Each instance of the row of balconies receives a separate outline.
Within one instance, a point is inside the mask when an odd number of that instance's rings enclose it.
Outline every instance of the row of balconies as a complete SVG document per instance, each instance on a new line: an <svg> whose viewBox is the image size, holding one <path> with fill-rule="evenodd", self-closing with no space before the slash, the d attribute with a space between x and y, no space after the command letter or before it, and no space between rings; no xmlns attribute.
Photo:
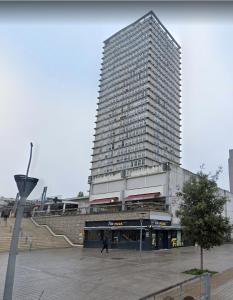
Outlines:
<svg viewBox="0 0 233 300"><path fill-rule="evenodd" d="M136 121L130 124L125 126L120 124L115 124L114 128L113 126L112 126L106 130L99 130L95 132L94 136L98 137L100 139L110 136L115 136L124 133L134 130L138 129L146 125L146 121L144 120L140 120L142 121Z"/></svg>
<svg viewBox="0 0 233 300"><path fill-rule="evenodd" d="M143 47L145 45L149 38L148 32L149 34L149 28L147 28L144 30L139 34L137 34L133 35L131 39L125 40L123 43L122 41L118 43L117 44L115 47L110 50L107 48L105 48L102 54L107 60L115 60L116 58L116 56L122 56L128 48L129 49L133 52L138 48L141 43Z"/></svg>
<svg viewBox="0 0 233 300"><path fill-rule="evenodd" d="M155 137L155 139L168 145L168 146L172 146L175 150L179 151L181 143L180 144L180 139L176 135L169 133L171 132L166 131L165 135L163 131L162 134L160 131L156 130L155 122L148 119L150 121L147 121L147 128L149 132L148 126L150 129L151 127L152 133L150 130L151 135ZM161 127L160 124L159 126Z"/></svg>
<svg viewBox="0 0 233 300"><path fill-rule="evenodd" d="M123 95L125 95L125 99L127 97L133 96L132 95L140 92L146 87L146 83L148 83L148 81L145 77L145 79L140 81L141 82L136 82L133 84L132 84L126 88L122 89L119 89L115 91L111 91L110 93L104 95L103 97L109 96L109 99L113 99L119 97ZM100 96L100 100L101 102L103 101L102 96ZM105 99L104 101L106 101Z"/></svg>
<svg viewBox="0 0 233 300"><path fill-rule="evenodd" d="M124 76L124 75L129 73L133 70L137 68L141 68L142 67L148 63L148 58L141 58L139 61L137 56L132 57L134 58L127 57L125 62L118 64L106 66L105 68L100 68L101 73L101 77L100 81L106 80L106 79L114 77L119 77ZM124 72L123 73L123 74L120 73Z"/></svg>
<svg viewBox="0 0 233 300"><path fill-rule="evenodd" d="M157 52L158 52L152 45L148 47L149 51L148 55L152 57L153 57L153 61L159 62L161 66L162 64L162 68L166 70L167 68L171 70L177 77L180 77L181 73L181 67L178 67L173 64L169 63L168 65L168 61L164 59L161 58L161 56L159 56Z"/></svg>
<svg viewBox="0 0 233 300"><path fill-rule="evenodd" d="M150 118L148 114L148 120L139 125L138 125L136 129L135 126L124 126L126 127L121 126L117 127L112 130L113 133L110 135L109 129L98 133L99 134L93 134L97 137L98 136L95 140L95 142L101 141L101 140L110 138L110 136L114 137L114 141L120 140L131 136L130 132L135 132L135 135L140 134L142 133L137 133L137 131L142 129L146 125L144 124L149 125L149 117L150 119L152 128L155 128L155 125L158 125L169 132L171 132L171 137L176 137L176 133L181 133L180 126L180 125L174 128L174 124L170 124L167 120L162 119L150 110L148 110L149 113L157 117L155 118L151 117ZM127 134L122 134L124 132Z"/></svg>
<svg viewBox="0 0 233 300"><path fill-rule="evenodd" d="M149 73L153 72L155 74L159 74L162 80L168 81L169 82L171 86L176 87L174 88L180 92L181 92L181 84L179 80L175 80L173 76L173 74L171 77L170 71L167 69L161 67L160 64L156 64L156 65L151 62L151 60L149 60L149 64L148 69Z"/></svg>
<svg viewBox="0 0 233 300"><path fill-rule="evenodd" d="M128 79L121 80L119 77L119 80L114 82L111 82L107 84L104 84L104 83L100 85L100 94L103 94L105 91L110 92L116 89L121 89L129 87L132 84L138 81L138 80L142 80L148 78L147 70L146 72L144 69L144 71L137 74L132 77L133 76L126 78Z"/></svg>
<svg viewBox="0 0 233 300"><path fill-rule="evenodd" d="M93 161L92 159L91 163L94 163L107 160L108 159L110 159L114 161L115 162L117 162L125 160L131 160L135 159L142 158L145 156L145 151L134 151L132 152L123 154L119 155L120 154L115 155L111 154L107 154L103 155L103 154L97 156L93 156Z"/></svg>
<svg viewBox="0 0 233 300"><path fill-rule="evenodd" d="M156 70L163 76L168 80L172 82L171 83L177 87L177 89L180 89L181 84L180 82L181 80L179 75L178 74L174 74L174 72L170 69L168 67L164 68L164 66L156 59L152 59L151 56L149 56L148 63L149 64L148 69L151 70Z"/></svg>
<svg viewBox="0 0 233 300"><path fill-rule="evenodd" d="M147 50L149 45L149 37L148 39L145 43L145 40L137 40L137 41L133 46L130 44L127 45L127 47L125 47L124 51L119 53L115 53L115 55L109 56L104 55L103 58L102 62L101 64L103 69L104 69L106 65L113 65L120 61L123 61L128 57L136 56L134 55L137 54Z"/></svg>
<svg viewBox="0 0 233 300"><path fill-rule="evenodd" d="M128 65L134 66L137 67L139 63L140 65L142 60L145 64L147 63L149 48L142 47L144 49L133 53L130 55L125 54L125 56L121 59L116 60L115 62L111 62L105 63L105 59L103 59L104 63L102 63L102 65L104 64L105 65L101 67L101 75L102 75L107 72L109 77L110 75L111 77L111 72L113 73L117 72L117 69L121 70L125 69L128 73Z"/></svg>
<svg viewBox="0 0 233 300"><path fill-rule="evenodd" d="M147 130L146 132L149 136L149 137L148 141L152 144L157 147L158 146L162 149L168 149L173 150L168 152L170 152L179 158L180 153L180 149L178 148L172 147L171 143L167 142L162 138L159 141L159 138L155 137L158 135L152 128L148 128L147 126ZM160 135L161 136L165 136L166 138L166 135Z"/></svg>
<svg viewBox="0 0 233 300"><path fill-rule="evenodd" d="M167 41L165 43L165 41L161 36L161 35L157 33L157 29L158 28L153 25L155 24L151 22L150 24L152 28L152 32L154 33L155 31L157 34L157 37L161 38L160 39L160 41L163 45L165 48L168 44L169 45L167 49L169 49L169 51L171 54L176 56L178 60L179 58L180 60L180 56L181 52L180 49L176 48L170 40L169 38L165 40Z"/></svg>
<svg viewBox="0 0 233 300"><path fill-rule="evenodd" d="M148 88L151 92L157 96L162 100L165 102L163 103L169 103L169 107L173 109L175 113L174 115L176 116L181 115L180 109L179 105L177 108L177 105L174 105L174 101L173 98L170 97L170 94L169 96L157 85L152 82L152 81L153 80L149 81Z"/></svg>
<svg viewBox="0 0 233 300"><path fill-rule="evenodd" d="M114 131L114 135L111 137L107 136L106 134L101 136L98 136L98 140L96 137L95 142L104 141L104 140L106 141L110 139L111 139L115 142L117 142L123 140L140 135L144 133L145 133L145 124L144 126L137 129L134 129L128 130L124 133L122 133Z"/></svg>
<svg viewBox="0 0 233 300"><path fill-rule="evenodd" d="M157 104L156 107L156 111L159 107L159 112L165 114L166 111L178 121L181 120L180 116L181 114L179 110L175 109L173 104L172 104L170 99L169 99L161 93L161 90L157 88L157 90L156 90L154 85L151 82L148 88L149 90L148 97L150 97L151 98L153 102ZM151 103L150 100L149 102ZM157 106L158 104L158 108ZM165 108L166 106L166 110Z"/></svg>
<svg viewBox="0 0 233 300"><path fill-rule="evenodd" d="M129 43L129 41L133 40L136 35L141 36L142 31L144 34L144 29L148 30L148 26L149 22L145 23L143 25L138 23L133 25L131 24L125 28L116 33L111 37L107 40L107 44L105 41L104 49L104 51L109 50L109 51L114 50L116 46L122 45L122 43Z"/></svg>
<svg viewBox="0 0 233 300"><path fill-rule="evenodd" d="M168 123L168 125L173 127L175 123L175 128L179 128L177 129L179 130L181 126L179 121L180 119L176 117L176 118L172 116L171 115L167 109L161 109L161 105L159 101L159 99L157 103L159 104L158 106L154 106L154 101L151 100L146 103L154 109L153 114L154 115L162 121ZM169 123L168 121L169 119Z"/></svg>
<svg viewBox="0 0 233 300"><path fill-rule="evenodd" d="M121 156L125 154L132 153L137 153L144 149L144 150L148 150L154 153L156 148L167 151L170 155L177 157L175 158L180 158L180 149L175 148L172 144L167 142L162 139L158 138L155 134L148 132L147 131L148 135L149 133L148 140L145 140L145 142L140 144L140 148L139 145L138 145L122 148L124 149L118 150L112 150L110 153L109 150L98 153L93 154L93 161L91 162L94 162L108 158ZM104 146L102 149L105 148Z"/></svg>
<svg viewBox="0 0 233 300"><path fill-rule="evenodd" d="M161 47L160 43L157 40L154 36L152 32L150 35L149 46L149 48L153 48L156 53L158 54L162 61L166 63L166 62L170 61L169 62L179 73L181 63L180 58L176 58L173 54L173 56L168 52L166 48Z"/></svg>
<svg viewBox="0 0 233 300"><path fill-rule="evenodd" d="M155 131L153 128L149 127L146 128L146 133L140 134L138 136L140 139L151 144L152 145L158 147L158 145L161 149L168 148L172 148L172 154L178 157L179 159L180 149L176 148L171 145L171 142L168 142L169 140L164 133L160 132L163 133L160 135L158 134L159 130ZM101 154L104 154L105 152L109 152L109 150L113 150L113 151L119 148L127 148L128 145L134 145L138 143L138 139L129 138L127 141L118 142L117 140L112 141L108 139L102 140L95 143L94 148L95 149L99 147L100 147L106 151L101 152ZM111 144L111 147L107 146ZM166 141L165 139L166 136Z"/></svg>
<svg viewBox="0 0 233 300"><path fill-rule="evenodd" d="M154 19L152 20L156 22L151 22L150 23L150 24L153 28L159 32L159 36L163 41L165 45L166 42L170 44L171 48L177 52L177 53L181 53L180 46L169 32L164 26L158 19L155 21ZM159 23L156 23L157 22Z"/></svg>
<svg viewBox="0 0 233 300"><path fill-rule="evenodd" d="M108 106L108 109L99 109L96 116L99 119L97 120L101 120L99 117L105 116L114 115L114 117L122 117L126 116L126 112L133 110L131 109L135 109L139 108L147 102L147 98L145 96L141 98L134 101L134 99L131 99L131 101L127 103L118 102L118 107L116 108L115 109L113 104ZM109 118L107 117L108 118L103 118L103 120Z"/></svg>
<svg viewBox="0 0 233 300"><path fill-rule="evenodd" d="M119 70L112 72L112 74L109 74L108 70L104 75L103 72L100 80L100 84L99 87L102 86L106 86L110 83L113 84L127 80L140 73L148 70L148 63L142 62L141 62L137 64L137 65L133 63L125 67L124 69L120 68Z"/></svg>
<svg viewBox="0 0 233 300"><path fill-rule="evenodd" d="M137 115L126 119L125 121L122 117L120 120L117 120L117 118L112 119L114 120L109 120L109 126L105 125L97 126L95 129L95 133L94 136L95 136L102 133L106 133L110 131L111 130L123 129L130 125L134 125L142 122L146 117L146 114L143 118L140 114L140 119ZM99 125L99 123L97 124Z"/></svg>
<svg viewBox="0 0 233 300"><path fill-rule="evenodd" d="M102 120L99 120L99 117L96 123L97 125L95 129L96 131L95 135L101 134L102 133L109 132L110 128L106 128L106 126L111 125L112 125L112 129L116 130L116 129L129 126L128 125L128 124L132 124L146 118L146 114L144 115L138 114L140 115L130 117L122 114L121 112L120 114L113 116L107 117ZM150 105L147 108L149 112L153 114L155 117L160 119L163 122L167 123L168 126L171 127L177 126L178 128L175 128L179 131L180 129L180 125L180 124L175 122L173 117L172 119L167 112L167 110L163 109L160 103L160 100L156 98L155 97L152 92L147 96L152 99L151 101L147 101L147 105ZM157 103L159 105L155 107L152 102L152 101ZM137 106L142 109L142 107L141 103ZM133 110L129 111L134 115L134 111ZM178 115L174 115L179 121L178 116ZM170 120L173 122L171 123L170 123L166 120ZM152 113L154 112L149 108L150 107L156 112ZM114 127L113 127L112 123L113 121L114 123ZM102 131L103 127L106 130ZM173 115L173 114L174 113L170 112L169 113ZM151 118L153 121L154 123L154 118ZM129 120L128 122L126 121Z"/></svg>
<svg viewBox="0 0 233 300"><path fill-rule="evenodd" d="M145 95L144 97L142 92L142 95L139 95L141 97L133 97L133 101L132 98L132 97L123 101L118 102L113 104L111 103L103 108L101 109L97 109L97 112L98 116L105 114L105 115L108 114L113 111L119 111L123 113L128 110L130 110L135 108L138 106L142 105L147 102L147 98ZM120 116L118 119L122 119Z"/></svg>
<svg viewBox="0 0 233 300"><path fill-rule="evenodd" d="M152 129L156 132L157 131L158 131L163 135L168 136L166 135L171 136L173 136L176 140L177 142L182 138L176 134L181 132L182 131L173 130L173 128L169 126L167 126L165 125L154 121L154 125Z"/></svg>
<svg viewBox="0 0 233 300"><path fill-rule="evenodd" d="M137 99L139 99L146 96L146 87L141 85L135 89L129 90L127 94L120 91L120 94L118 95L108 95L108 97L104 96L98 97L99 98L98 109L99 110L103 107L107 107L116 104L121 103L125 103L125 105Z"/></svg>
<svg viewBox="0 0 233 300"><path fill-rule="evenodd" d="M172 86L173 85L177 85L179 89L180 85L180 72L181 68L180 67L175 69L173 65L167 60L165 59L161 60L158 56L156 52L156 50L154 50L154 46L153 46L149 47L149 49L150 50L149 55L153 57L153 62L158 62L156 63L162 66L154 65L152 64L153 67L150 66L152 70L157 69L161 69L163 72L165 69L165 72L164 77L171 81ZM167 70L171 70L168 72L172 74L167 75L168 71ZM173 78L174 78L174 82L170 79Z"/></svg>
<svg viewBox="0 0 233 300"><path fill-rule="evenodd" d="M143 120L146 116L146 112L143 113L135 116L134 116L127 118L122 118L122 122L124 121L125 123L123 124L130 124L132 119L132 122L136 121L136 118L138 122L139 121ZM95 121L96 125L95 129L99 129L107 126L111 126L112 125L115 120L116 122L115 118L109 118L109 119L99 122ZM127 122L127 119L131 121Z"/></svg>
<svg viewBox="0 0 233 300"><path fill-rule="evenodd" d="M122 166L122 169L126 169L131 167L135 167L136 165L134 164L135 160L139 161L140 159L141 163L139 166L141 165L152 166L157 162L158 163L167 162L168 160L177 164L179 164L179 159L178 159L171 155L172 156L167 155L167 153L161 153L163 152L157 153L154 152L150 154L148 150L145 157L132 160L126 158L126 160L123 160L123 165L121 161L118 161L114 162L111 160L108 162L106 161L101 164L97 162L92 164L91 171L92 169L92 175L96 174L93 171L102 169L102 173L106 173L106 171L103 171L103 169L110 168L112 172L113 171L117 171L116 166Z"/></svg>
<svg viewBox="0 0 233 300"><path fill-rule="evenodd" d="M94 149L92 156L93 157L95 157L101 154L106 155L111 155L115 156L124 154L128 153L132 153L143 150L144 148L144 143L138 143L132 146L128 146L120 149L114 150L116 149L111 150L107 149L110 147L106 146L101 147L103 148L98 148Z"/></svg>
<svg viewBox="0 0 233 300"><path fill-rule="evenodd" d="M159 90L161 90L162 88L163 93L166 93L166 95L169 101L169 105L175 109L173 110L180 110L180 95L174 90L176 89L168 88L167 89L166 83L165 85L161 76L157 74L153 74L151 71L149 75L148 73L149 78L148 80L149 82L153 82L156 85L154 86L159 86Z"/></svg>

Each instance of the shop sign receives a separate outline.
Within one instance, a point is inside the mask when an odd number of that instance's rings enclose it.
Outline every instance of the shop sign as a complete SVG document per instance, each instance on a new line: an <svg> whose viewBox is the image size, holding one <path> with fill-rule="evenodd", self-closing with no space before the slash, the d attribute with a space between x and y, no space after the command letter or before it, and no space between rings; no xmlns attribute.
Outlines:
<svg viewBox="0 0 233 300"><path fill-rule="evenodd" d="M126 222L120 221L109 221L108 224L108 226L124 226L125 224L124 223Z"/></svg>
<svg viewBox="0 0 233 300"><path fill-rule="evenodd" d="M169 221L164 221L155 220L151 221L152 226L153 225L166 226L170 226L171 224L171 222Z"/></svg>

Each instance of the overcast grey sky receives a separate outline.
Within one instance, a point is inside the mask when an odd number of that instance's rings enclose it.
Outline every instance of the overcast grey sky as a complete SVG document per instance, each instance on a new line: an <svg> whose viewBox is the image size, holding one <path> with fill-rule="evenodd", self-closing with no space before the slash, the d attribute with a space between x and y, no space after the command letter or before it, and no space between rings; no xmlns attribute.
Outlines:
<svg viewBox="0 0 233 300"><path fill-rule="evenodd" d="M48 195L76 196L79 191L87 193L88 187L87 181L90 166L98 90L103 41L114 33L137 19L152 9L182 47L182 166L194 172L198 171L201 164L205 164L207 172L214 172L218 166L223 166L223 173L219 181L221 187L228 189L228 150L233 147L233 123L232 119L233 105L233 86L232 82L233 58L233 31L232 4L208 3L203 4L199 3L126 3L90 3L84 4L78 3L46 5L41 3L22 5L18 4L6 5L0 4L0 134L1 141L0 152L0 195L15 197L17 190L13 178L14 174L26 172L30 141L34 143L34 154L30 175L41 179L31 198L37 197L41 194L43 186L48 186Z"/></svg>

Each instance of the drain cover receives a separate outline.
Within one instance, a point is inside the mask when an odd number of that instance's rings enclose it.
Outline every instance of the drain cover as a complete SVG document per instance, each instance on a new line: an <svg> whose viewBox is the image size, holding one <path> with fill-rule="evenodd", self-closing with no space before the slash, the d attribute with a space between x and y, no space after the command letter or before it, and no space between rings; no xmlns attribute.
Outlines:
<svg viewBox="0 0 233 300"><path fill-rule="evenodd" d="M116 257L112 257L112 259L116 260L120 260L124 258Z"/></svg>

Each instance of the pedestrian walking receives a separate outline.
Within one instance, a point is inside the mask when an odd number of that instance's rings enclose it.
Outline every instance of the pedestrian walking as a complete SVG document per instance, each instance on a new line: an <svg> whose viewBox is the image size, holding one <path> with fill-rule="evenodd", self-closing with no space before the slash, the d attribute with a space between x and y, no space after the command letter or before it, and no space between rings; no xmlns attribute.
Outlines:
<svg viewBox="0 0 233 300"><path fill-rule="evenodd" d="M7 226L7 220L9 216L9 214L7 210L3 210L2 215L2 216L4 219L5 226Z"/></svg>
<svg viewBox="0 0 233 300"><path fill-rule="evenodd" d="M103 238L103 246L101 252L102 254L103 252L103 250L106 249L106 253L108 253L108 238L109 237L105 236Z"/></svg>

